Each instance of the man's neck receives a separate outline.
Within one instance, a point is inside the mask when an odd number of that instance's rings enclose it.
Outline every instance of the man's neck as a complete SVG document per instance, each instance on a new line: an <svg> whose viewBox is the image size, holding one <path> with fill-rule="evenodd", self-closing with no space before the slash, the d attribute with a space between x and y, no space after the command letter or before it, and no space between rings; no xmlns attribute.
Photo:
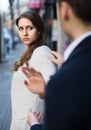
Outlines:
<svg viewBox="0 0 91 130"><path fill-rule="evenodd" d="M91 25L89 25L85 24L80 21L76 21L76 23L75 21L72 27L71 25L72 30L71 28L71 36L73 40L75 40L82 35L90 31L91 31Z"/></svg>

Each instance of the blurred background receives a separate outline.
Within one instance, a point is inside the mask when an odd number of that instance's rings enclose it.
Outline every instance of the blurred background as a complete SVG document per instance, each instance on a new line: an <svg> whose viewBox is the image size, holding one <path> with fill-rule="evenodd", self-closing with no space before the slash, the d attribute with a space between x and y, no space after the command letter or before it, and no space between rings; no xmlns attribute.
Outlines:
<svg viewBox="0 0 91 130"><path fill-rule="evenodd" d="M60 53L63 53L66 47L69 43L69 39L65 36L61 28L59 21L57 17L56 6L56 0L0 0L0 130L9 130L10 126L11 116L11 88L12 74L10 71L10 69L12 65L19 57L24 49L24 47L22 43L21 43L17 34L17 31L15 23L17 17L22 13L30 9L32 9L36 10L43 19L45 23L46 31L46 42L47 44L51 49L56 51Z"/></svg>

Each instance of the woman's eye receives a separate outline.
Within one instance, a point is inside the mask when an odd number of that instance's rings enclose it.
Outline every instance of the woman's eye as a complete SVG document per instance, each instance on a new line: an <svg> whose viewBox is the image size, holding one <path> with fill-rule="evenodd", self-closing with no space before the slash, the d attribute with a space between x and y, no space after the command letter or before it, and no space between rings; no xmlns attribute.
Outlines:
<svg viewBox="0 0 91 130"><path fill-rule="evenodd" d="M18 30L21 31L24 29L22 27L18 27Z"/></svg>
<svg viewBox="0 0 91 130"><path fill-rule="evenodd" d="M33 27L29 27L26 29L31 30L33 29Z"/></svg>

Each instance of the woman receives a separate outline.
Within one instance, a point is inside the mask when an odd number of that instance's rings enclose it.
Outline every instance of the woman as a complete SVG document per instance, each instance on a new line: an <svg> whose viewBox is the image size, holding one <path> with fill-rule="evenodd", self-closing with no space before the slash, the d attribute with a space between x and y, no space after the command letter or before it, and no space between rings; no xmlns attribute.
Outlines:
<svg viewBox="0 0 91 130"><path fill-rule="evenodd" d="M38 16L37 12L31 10L26 12L20 15L20 17L16 20L16 24L18 28L18 33L21 40L25 45L26 46L25 51L22 55L18 61L16 61L12 68L13 74L11 90L12 111L12 117L11 126L10 130L29 130L29 128L27 125L27 120L28 112L30 109L34 112L43 112L44 110L43 106L44 101L37 95L29 92L29 90L25 87L24 82L25 78L28 82L28 80L22 71L22 67L26 66L31 67L32 67L38 71L42 74L46 84L49 80L51 75L53 75L56 71L57 67L56 69L55 63L54 65L50 60L49 57L53 57L50 53L50 49L45 44L45 30L43 21L39 15Z"/></svg>

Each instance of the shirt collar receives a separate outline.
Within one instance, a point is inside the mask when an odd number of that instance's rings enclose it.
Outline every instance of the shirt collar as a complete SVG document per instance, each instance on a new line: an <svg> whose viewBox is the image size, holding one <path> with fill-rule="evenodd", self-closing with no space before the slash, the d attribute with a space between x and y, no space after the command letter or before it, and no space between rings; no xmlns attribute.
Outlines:
<svg viewBox="0 0 91 130"><path fill-rule="evenodd" d="M88 32L82 35L70 44L67 48L64 53L64 62L67 60L72 52L81 42L83 40L87 37L91 35L91 31L89 32Z"/></svg>

